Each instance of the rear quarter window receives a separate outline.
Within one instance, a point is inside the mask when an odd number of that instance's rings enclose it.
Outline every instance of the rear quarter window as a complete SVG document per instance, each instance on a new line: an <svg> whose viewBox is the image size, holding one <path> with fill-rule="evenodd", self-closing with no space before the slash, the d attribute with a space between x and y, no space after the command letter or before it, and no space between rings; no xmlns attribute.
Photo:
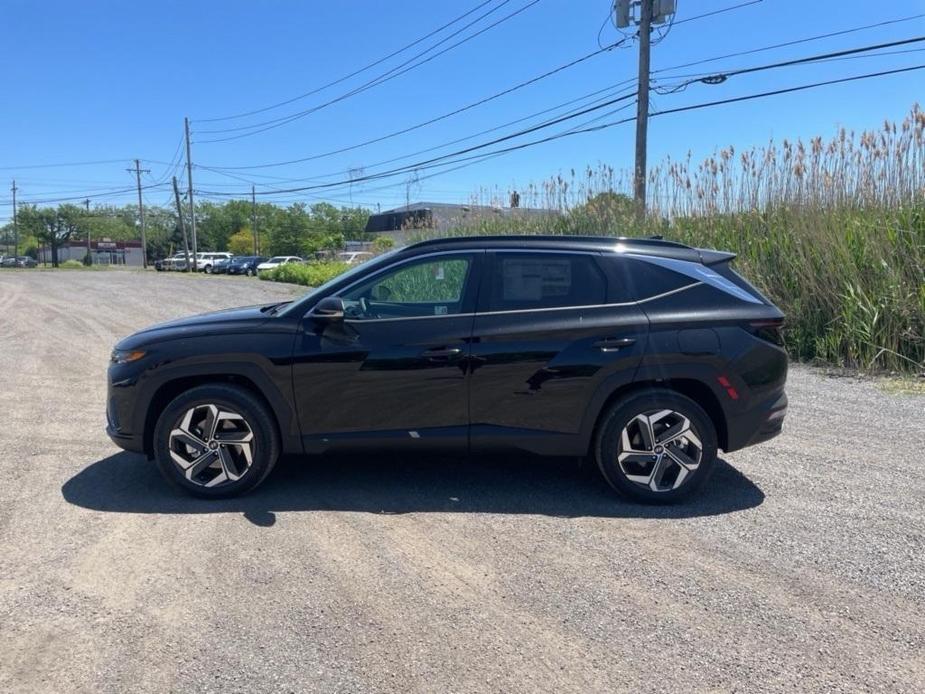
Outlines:
<svg viewBox="0 0 925 694"><path fill-rule="evenodd" d="M611 302L619 302L642 300L676 290L693 283L692 279L671 270L637 259L616 256L606 261L612 276Z"/></svg>

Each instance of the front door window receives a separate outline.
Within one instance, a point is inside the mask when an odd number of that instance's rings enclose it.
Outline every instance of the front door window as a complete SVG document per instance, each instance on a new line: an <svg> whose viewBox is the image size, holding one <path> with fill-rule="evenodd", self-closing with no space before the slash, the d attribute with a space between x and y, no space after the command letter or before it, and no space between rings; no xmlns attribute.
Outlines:
<svg viewBox="0 0 925 694"><path fill-rule="evenodd" d="M358 320L436 316L457 314L461 312L471 265L471 255L449 255L442 257L425 259L404 264L397 268L380 274L358 285L344 293L345 314L348 319Z"/></svg>

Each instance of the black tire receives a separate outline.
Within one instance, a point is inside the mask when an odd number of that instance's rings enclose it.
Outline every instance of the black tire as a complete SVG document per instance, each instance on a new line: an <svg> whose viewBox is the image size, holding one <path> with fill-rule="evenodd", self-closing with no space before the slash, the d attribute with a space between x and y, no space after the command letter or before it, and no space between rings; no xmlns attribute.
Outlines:
<svg viewBox="0 0 925 694"><path fill-rule="evenodd" d="M212 267L211 265L207 265L206 267L205 265L204 272L206 274L212 274Z"/></svg>
<svg viewBox="0 0 925 694"><path fill-rule="evenodd" d="M254 275L255 273L255 271L249 268L245 271L246 276L248 276L249 277Z"/></svg>
<svg viewBox="0 0 925 694"><path fill-rule="evenodd" d="M272 470L280 454L279 436L273 415L264 403L248 390L232 385L215 384L195 387L177 396L162 412L155 427L153 444L155 460L163 476L174 486L192 495L204 498L223 498L241 495L253 489L265 480ZM237 413L246 423L253 434L252 463L237 480L225 482L213 487L206 487L187 479L180 467L173 460L170 453L170 434L180 423L185 414L194 406L213 404Z"/></svg>
<svg viewBox="0 0 925 694"><path fill-rule="evenodd" d="M601 417L596 434L594 453L598 466L606 481L618 492L632 499L647 503L663 504L679 502L691 496L707 481L714 467L717 454L717 434L712 421L703 408L690 398L668 389L654 388L634 393L612 405ZM637 416L661 410L669 410L688 419L693 430L701 445L700 463L691 471L681 470L679 465L667 456L666 460L677 478L683 473L684 477L677 488L661 491L656 491L628 478L618 459L622 447L621 440L623 431ZM639 468L644 473L647 468Z"/></svg>

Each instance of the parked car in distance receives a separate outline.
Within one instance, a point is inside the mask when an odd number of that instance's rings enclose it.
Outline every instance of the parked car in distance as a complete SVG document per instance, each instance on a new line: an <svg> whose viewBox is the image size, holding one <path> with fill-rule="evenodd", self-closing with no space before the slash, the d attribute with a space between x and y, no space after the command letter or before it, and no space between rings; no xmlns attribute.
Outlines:
<svg viewBox="0 0 925 694"><path fill-rule="evenodd" d="M185 257L183 253L176 253L163 259L155 260L154 265L156 271L167 271L175 269L174 265L176 261L181 260Z"/></svg>
<svg viewBox="0 0 925 694"><path fill-rule="evenodd" d="M353 265L367 261L374 257L373 253L363 252L347 251L349 252L342 252L337 254L336 259L349 265Z"/></svg>
<svg viewBox="0 0 925 694"><path fill-rule="evenodd" d="M227 257L216 259L211 266L211 274L226 274L228 265L234 260L234 255L230 255Z"/></svg>
<svg viewBox="0 0 925 694"><path fill-rule="evenodd" d="M252 489L266 477L281 454L316 454L331 451L454 451L520 450L541 455L585 457L595 461L607 483L624 495L647 502L672 502L688 497L706 482L720 448L728 453L779 435L787 408L785 386L788 364L781 337L782 312L730 267L735 255L656 239L518 236L453 238L428 241L387 253L361 264L294 301L217 312L155 325L116 344L108 371L107 432L118 446L153 457L167 480L192 494L207 497L231 496Z"/></svg>
<svg viewBox="0 0 925 694"><path fill-rule="evenodd" d="M229 261L225 268L225 272L230 275L234 275L241 274L254 277L257 273L257 268L260 264L265 262L268 258L261 256L238 256Z"/></svg>
<svg viewBox="0 0 925 694"><path fill-rule="evenodd" d="M257 272L269 270L284 264L293 263L300 263L304 262L302 258L297 256L274 256L268 260L257 265Z"/></svg>
<svg viewBox="0 0 925 694"><path fill-rule="evenodd" d="M215 263L219 261L226 261L233 257L233 254L226 252L202 252L197 255L197 270L208 274L212 273Z"/></svg>
<svg viewBox="0 0 925 694"><path fill-rule="evenodd" d="M33 267L37 267L37 262L32 258L28 256L20 256L4 255L0 260L0 267L12 268Z"/></svg>

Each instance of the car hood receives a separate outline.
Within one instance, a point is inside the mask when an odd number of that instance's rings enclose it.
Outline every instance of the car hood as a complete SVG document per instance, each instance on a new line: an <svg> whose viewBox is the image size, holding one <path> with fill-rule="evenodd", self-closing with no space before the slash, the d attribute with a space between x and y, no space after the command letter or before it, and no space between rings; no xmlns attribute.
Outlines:
<svg viewBox="0 0 925 694"><path fill-rule="evenodd" d="M257 328L270 320L268 309L275 304L261 305L229 309L201 314L152 325L125 338L116 345L117 349L130 350L152 342L179 338L239 332Z"/></svg>

